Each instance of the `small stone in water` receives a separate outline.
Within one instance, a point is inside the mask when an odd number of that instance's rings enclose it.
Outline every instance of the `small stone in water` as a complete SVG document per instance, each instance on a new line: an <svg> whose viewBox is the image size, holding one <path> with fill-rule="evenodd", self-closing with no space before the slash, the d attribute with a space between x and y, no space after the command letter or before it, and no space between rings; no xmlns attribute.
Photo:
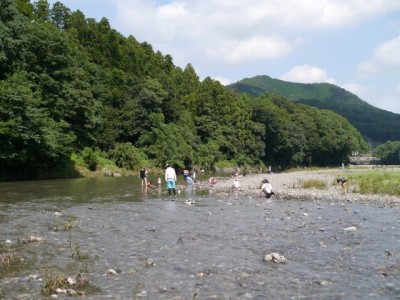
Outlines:
<svg viewBox="0 0 400 300"><path fill-rule="evenodd" d="M349 227L345 228L342 230L349 232L353 232L357 230L358 229L354 226Z"/></svg>
<svg viewBox="0 0 400 300"><path fill-rule="evenodd" d="M150 267L154 266L154 263L152 259L150 258L149 257L146 261L146 267Z"/></svg>
<svg viewBox="0 0 400 300"><path fill-rule="evenodd" d="M62 293L66 293L67 291L66 290L61 288L57 288L55 292L58 294Z"/></svg>
<svg viewBox="0 0 400 300"><path fill-rule="evenodd" d="M108 275L115 275L118 273L113 269L109 269L107 272Z"/></svg>
<svg viewBox="0 0 400 300"><path fill-rule="evenodd" d="M268 262L279 263L285 263L286 261L286 260L284 256L279 254L280 253L272 253L265 255L264 260L264 261Z"/></svg>

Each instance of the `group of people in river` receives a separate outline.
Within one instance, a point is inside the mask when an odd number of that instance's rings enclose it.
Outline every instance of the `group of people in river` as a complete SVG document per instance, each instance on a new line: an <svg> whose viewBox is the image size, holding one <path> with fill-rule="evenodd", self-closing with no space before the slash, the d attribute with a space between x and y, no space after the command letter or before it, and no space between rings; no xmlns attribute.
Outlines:
<svg viewBox="0 0 400 300"><path fill-rule="evenodd" d="M165 172L164 177L166 184L169 196L176 196L177 192L177 175L175 169L168 162L165 166ZM149 188L158 187L156 188L161 188L162 182L160 175L157 180L157 186L155 186L151 180L148 180L148 172L146 168L142 167L139 172L139 176L141 180L142 187ZM197 172L194 168L191 173L188 169L184 169L183 172L184 186L190 187L197 182ZM267 198L271 197L274 193L271 185L267 179L264 179L262 182L261 190ZM238 178L240 170L241 169L237 169L232 175L234 179L232 186L233 189L240 189L240 184ZM210 187L214 187L218 183L218 179L215 177L210 177L207 182ZM201 169L201 174L205 174L204 169Z"/></svg>
<svg viewBox="0 0 400 300"><path fill-rule="evenodd" d="M169 196L176 196L177 192L176 183L177 185L177 175L175 169L168 162L165 166L165 172L164 177L166 184ZM162 183L161 176L158 176L157 182L157 186L154 185L152 181L147 180L148 174L146 168L142 167L139 172L139 176L141 179L141 183L142 187L151 188L155 187L161 188ZM183 185L189 188L193 186L197 181L197 172L195 168L191 172L187 169L183 169L183 177L184 181ZM268 198L275 195L275 193L270 181L266 178L261 181L260 188L260 196L264 196ZM239 176L239 169L231 175L234 179L232 186L232 189L238 190L240 189ZM207 182L210 187L214 187L218 183L218 179L215 177L210 177ZM346 187L347 183L347 177L339 177L336 181L344 188ZM204 169L201 169L201 174L205 174ZM272 172L268 172L268 174L272 174Z"/></svg>
<svg viewBox="0 0 400 300"><path fill-rule="evenodd" d="M164 177L166 183L169 196L176 196L177 193L176 188L177 177L175 169L173 168L171 164L167 163L165 166L165 172ZM146 168L142 167L139 172L139 176L141 180L141 186L147 188L151 188L156 187L151 180L147 180L148 176L148 172ZM192 186L196 182L196 178L197 174L196 169L193 169L191 177L189 170L185 169L183 172L184 180L184 185ZM161 188L162 181L160 175L157 180L157 188ZM204 173L203 168L201 173Z"/></svg>

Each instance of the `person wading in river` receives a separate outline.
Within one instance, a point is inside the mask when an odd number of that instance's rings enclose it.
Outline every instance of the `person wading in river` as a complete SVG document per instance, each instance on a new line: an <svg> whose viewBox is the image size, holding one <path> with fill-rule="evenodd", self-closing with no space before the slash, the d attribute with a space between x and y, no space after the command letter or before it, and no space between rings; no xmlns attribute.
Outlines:
<svg viewBox="0 0 400 300"><path fill-rule="evenodd" d="M145 187L147 187L147 170L143 167L140 169L139 176L141 179L141 185Z"/></svg>
<svg viewBox="0 0 400 300"><path fill-rule="evenodd" d="M176 178L176 173L174 169L172 168L170 164L166 164L165 169L166 167L165 174L165 180L166 182L169 195L170 196L172 195L172 191L175 198L176 194L176 190L175 186Z"/></svg>

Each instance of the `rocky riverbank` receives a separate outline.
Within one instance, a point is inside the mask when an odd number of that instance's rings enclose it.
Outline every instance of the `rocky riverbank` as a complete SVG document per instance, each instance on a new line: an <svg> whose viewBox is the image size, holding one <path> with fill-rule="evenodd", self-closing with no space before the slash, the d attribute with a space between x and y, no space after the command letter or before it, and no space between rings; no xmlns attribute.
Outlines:
<svg viewBox="0 0 400 300"><path fill-rule="evenodd" d="M267 178L271 183L275 192L275 198L286 200L293 199L306 199L311 200L316 199L322 199L343 202L343 201L361 203L379 203L387 205L393 205L400 204L400 197L385 195L369 194L367 195L358 193L358 186L350 180L345 188L336 182L336 178L345 177L352 173L369 171L364 168L347 169L344 171L340 169L318 170L309 170L268 174L252 174L244 176L237 176L240 186L238 190L241 193L245 193L259 197L260 195L261 180ZM325 183L326 187L322 189L312 188L302 188L304 182L311 180L316 180ZM220 190L232 189L234 178L222 180L213 188ZM379 172L380 170L373 169L374 172Z"/></svg>

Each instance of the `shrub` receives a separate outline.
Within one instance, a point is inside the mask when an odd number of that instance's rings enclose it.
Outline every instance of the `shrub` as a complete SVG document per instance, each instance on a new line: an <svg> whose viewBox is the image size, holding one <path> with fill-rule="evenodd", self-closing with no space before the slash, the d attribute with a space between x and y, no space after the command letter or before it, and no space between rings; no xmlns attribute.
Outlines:
<svg viewBox="0 0 400 300"><path fill-rule="evenodd" d="M92 148L86 147L81 151L81 155L85 164L89 170L94 171L97 169L98 159L99 161L98 155Z"/></svg>
<svg viewBox="0 0 400 300"><path fill-rule="evenodd" d="M114 149L109 152L109 157L114 160L115 163L118 167L128 169L133 169L138 168L142 165L149 165L146 155L139 149L135 147L130 143L117 143Z"/></svg>

